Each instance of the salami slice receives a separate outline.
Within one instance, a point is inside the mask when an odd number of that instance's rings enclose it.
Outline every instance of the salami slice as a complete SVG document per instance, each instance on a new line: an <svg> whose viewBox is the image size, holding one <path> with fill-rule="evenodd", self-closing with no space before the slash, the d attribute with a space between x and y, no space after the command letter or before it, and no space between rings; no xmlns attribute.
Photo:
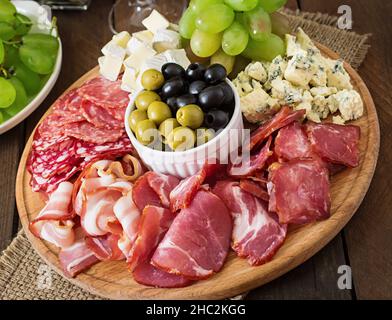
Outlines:
<svg viewBox="0 0 392 320"><path fill-rule="evenodd" d="M117 114L115 112L111 113L106 109L91 102L85 99L82 104L82 113L85 119L93 125L98 128L102 128L111 130L112 129L122 129L124 126L123 116L119 119L116 118ZM117 111L117 108L112 108Z"/></svg>
<svg viewBox="0 0 392 320"><path fill-rule="evenodd" d="M92 124L86 121L82 122L68 124L64 129L64 134L77 139L88 142L92 142L98 144L103 144L107 142L114 142L118 140L123 134L123 130L115 130L104 128L97 128Z"/></svg>

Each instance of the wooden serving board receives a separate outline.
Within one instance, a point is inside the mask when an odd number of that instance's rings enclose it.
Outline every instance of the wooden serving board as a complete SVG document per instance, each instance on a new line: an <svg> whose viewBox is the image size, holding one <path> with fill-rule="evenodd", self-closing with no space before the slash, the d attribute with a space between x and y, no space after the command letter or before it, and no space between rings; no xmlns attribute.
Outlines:
<svg viewBox="0 0 392 320"><path fill-rule="evenodd" d="M328 220L290 229L285 243L270 262L258 267L251 267L245 259L241 259L231 252L222 270L207 280L197 282L189 287L177 289L160 289L143 286L136 283L127 269L124 261L108 262L101 262L69 281L91 292L107 298L118 299L221 299L234 296L262 285L282 275L307 260L334 238L350 219L358 208L368 189L373 176L378 156L380 135L377 114L372 98L366 86L356 71L346 64L346 69L351 76L353 85L360 93L363 99L365 107L364 116L353 123L361 127L361 138L360 143L361 161L359 166L354 169L348 169L332 178L331 185L332 206L331 210L332 216ZM29 185L30 175L26 170L26 162L32 143L32 134L25 148L19 166L16 184L16 194L17 206L23 227L31 243L40 256L59 273L63 275L58 258L58 250L52 245L33 236L28 229L29 222L35 217L44 206L44 202L37 193L33 193ZM98 69L94 68L78 80L67 90L82 85L85 81L98 75ZM320 45L323 54L334 59L339 57L330 50ZM49 110L44 117L51 111Z"/></svg>

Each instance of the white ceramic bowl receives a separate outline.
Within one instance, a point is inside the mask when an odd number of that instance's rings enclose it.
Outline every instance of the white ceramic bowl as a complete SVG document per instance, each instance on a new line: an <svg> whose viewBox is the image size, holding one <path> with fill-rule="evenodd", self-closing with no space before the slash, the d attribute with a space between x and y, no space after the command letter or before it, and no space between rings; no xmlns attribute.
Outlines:
<svg viewBox="0 0 392 320"><path fill-rule="evenodd" d="M235 99L235 109L232 118L226 127L213 139L205 144L189 150L180 152L168 152L156 150L142 145L136 138L129 126L128 121L131 112L135 109L134 102L137 96L141 91L134 93L131 97L130 102L126 110L125 119L125 127L128 135L132 143L142 160L151 170L165 174L173 175L178 177L185 178L198 172L202 167L206 160L217 160L221 163L227 163L229 159L236 156L238 151L238 147L242 144L243 134L243 121L240 106L240 98L233 85L229 80L226 80L233 90Z"/></svg>
<svg viewBox="0 0 392 320"><path fill-rule="evenodd" d="M59 38L59 48L55 66L53 71L50 77L42 89L26 107L13 117L4 122L0 126L0 134L4 133L12 128L17 125L25 119L34 111L38 108L38 107L48 95L56 82L58 78L61 69L62 57L62 46ZM37 3L33 1L12 1L16 7L17 11L27 16L31 19L35 21L42 18L43 9L47 11L48 21L40 21L43 25L46 23L50 24L50 13L46 10L51 10L41 6ZM32 32L45 32L45 30L36 28Z"/></svg>

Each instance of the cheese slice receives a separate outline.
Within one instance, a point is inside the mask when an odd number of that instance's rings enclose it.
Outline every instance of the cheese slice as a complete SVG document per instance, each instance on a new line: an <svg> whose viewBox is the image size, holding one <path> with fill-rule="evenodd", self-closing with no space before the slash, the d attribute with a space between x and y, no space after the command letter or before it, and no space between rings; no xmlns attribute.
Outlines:
<svg viewBox="0 0 392 320"><path fill-rule="evenodd" d="M127 46L127 44L131 38L130 34L126 31L123 31L113 36L112 41L118 45L119 46L125 49Z"/></svg>
<svg viewBox="0 0 392 320"><path fill-rule="evenodd" d="M174 50L168 50L163 53L166 56L167 62L172 62L181 65L185 70L190 64L191 63L186 54L186 51L183 49L176 49Z"/></svg>
<svg viewBox="0 0 392 320"><path fill-rule="evenodd" d="M153 46L155 50L159 52L163 52L170 49L179 49L181 46L181 37L179 33L171 30L165 29L159 29L155 34L153 40Z"/></svg>
<svg viewBox="0 0 392 320"><path fill-rule="evenodd" d="M126 54L126 50L124 48L120 46L112 40L113 41L108 42L101 50L104 56L109 56L124 60Z"/></svg>
<svg viewBox="0 0 392 320"><path fill-rule="evenodd" d="M132 55L133 54L139 49L145 45L141 40L136 37L133 36L127 44L126 50L128 55Z"/></svg>
<svg viewBox="0 0 392 320"><path fill-rule="evenodd" d="M123 59L119 59L118 57L110 56L112 55L108 55L102 58L100 64L101 65L100 70L101 75L105 77L107 79L111 81L116 81L122 69L123 63Z"/></svg>
<svg viewBox="0 0 392 320"><path fill-rule="evenodd" d="M136 90L137 89L137 85L136 81L137 77L137 73L135 69L130 67L126 67L122 79L121 89L128 92L132 92Z"/></svg>
<svg viewBox="0 0 392 320"><path fill-rule="evenodd" d="M145 18L142 22L143 25L150 31L155 34L159 29L166 29L170 26L170 22L157 11L154 9L151 13L149 17Z"/></svg>
<svg viewBox="0 0 392 320"><path fill-rule="evenodd" d="M138 71L139 71L145 61L150 58L156 55L156 51L150 47L146 46L142 46L132 55L125 60L124 62L124 66L133 68Z"/></svg>
<svg viewBox="0 0 392 320"><path fill-rule="evenodd" d="M143 31L136 32L132 34L132 38L133 37L139 40L146 45L151 46L152 46L153 39L154 35L151 31L147 30L143 30Z"/></svg>

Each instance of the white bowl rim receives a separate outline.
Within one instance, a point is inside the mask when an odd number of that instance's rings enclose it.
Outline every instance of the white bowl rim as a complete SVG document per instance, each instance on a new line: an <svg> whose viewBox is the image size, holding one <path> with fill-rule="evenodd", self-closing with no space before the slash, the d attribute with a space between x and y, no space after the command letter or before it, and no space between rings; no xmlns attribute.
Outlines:
<svg viewBox="0 0 392 320"><path fill-rule="evenodd" d="M143 150L150 153L154 153L157 155L170 155L177 154L181 156L191 155L209 147L212 145L217 143L219 137L223 137L223 136L230 128L236 120L237 117L242 115L240 104L240 99L239 95L230 79L226 78L225 82L229 84L233 91L235 100L235 105L233 114L229 122L223 130L211 140L206 143L191 149L183 151L175 151L171 152L152 149L140 143L136 138L129 126L128 120L130 115L131 111L133 111L133 105L136 98L144 89L140 89L131 95L131 98L126 110L124 121L127 134L130 139L134 145L136 144L135 148Z"/></svg>

